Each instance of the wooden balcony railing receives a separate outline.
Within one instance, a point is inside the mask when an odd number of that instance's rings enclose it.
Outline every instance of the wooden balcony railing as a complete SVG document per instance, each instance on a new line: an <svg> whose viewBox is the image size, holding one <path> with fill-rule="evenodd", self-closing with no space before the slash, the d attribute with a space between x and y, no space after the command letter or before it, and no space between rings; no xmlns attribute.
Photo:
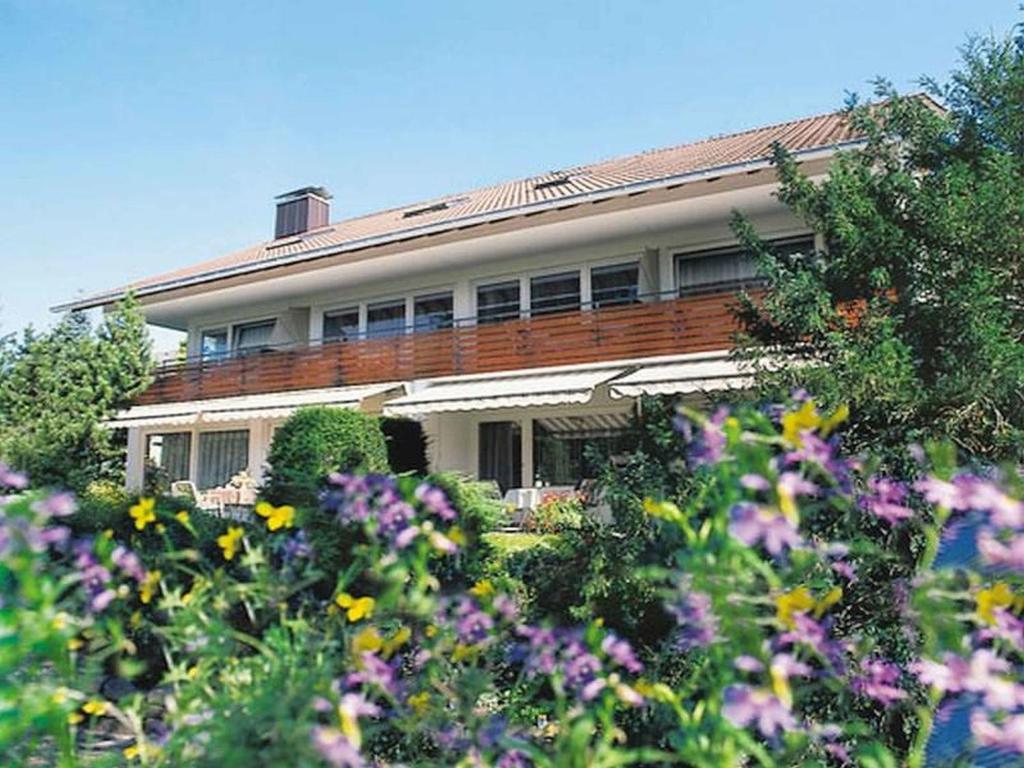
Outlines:
<svg viewBox="0 0 1024 768"><path fill-rule="evenodd" d="M504 321L490 324L457 324L453 328L381 338L326 342L266 350L221 360L194 360L158 367L153 384L136 400L139 405L242 395L500 371L728 349L738 326L732 312L736 297L733 290L714 293Z"/></svg>

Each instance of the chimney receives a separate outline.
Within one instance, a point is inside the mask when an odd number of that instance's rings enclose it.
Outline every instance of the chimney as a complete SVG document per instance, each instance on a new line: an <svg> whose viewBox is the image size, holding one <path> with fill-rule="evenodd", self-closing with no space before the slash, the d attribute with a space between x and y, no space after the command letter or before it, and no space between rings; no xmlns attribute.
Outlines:
<svg viewBox="0 0 1024 768"><path fill-rule="evenodd" d="M330 194L324 187L305 187L277 196L275 239L302 233L329 225Z"/></svg>

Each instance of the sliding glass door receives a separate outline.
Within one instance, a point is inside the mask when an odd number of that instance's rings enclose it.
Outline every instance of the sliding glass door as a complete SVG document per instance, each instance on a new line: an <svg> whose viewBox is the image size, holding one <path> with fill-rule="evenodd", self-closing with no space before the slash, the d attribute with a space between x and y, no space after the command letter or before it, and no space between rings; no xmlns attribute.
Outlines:
<svg viewBox="0 0 1024 768"><path fill-rule="evenodd" d="M522 441L520 423L511 421L483 422L479 424L479 470L478 475L481 480L495 480L504 494L509 488L521 487L522 463Z"/></svg>

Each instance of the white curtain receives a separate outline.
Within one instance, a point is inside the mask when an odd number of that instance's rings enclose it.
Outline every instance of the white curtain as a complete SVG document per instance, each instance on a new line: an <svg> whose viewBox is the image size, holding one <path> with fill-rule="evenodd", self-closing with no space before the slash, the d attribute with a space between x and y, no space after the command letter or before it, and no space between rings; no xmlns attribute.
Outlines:
<svg viewBox="0 0 1024 768"><path fill-rule="evenodd" d="M171 482L188 479L189 475L191 440L191 433L184 432L149 435L148 457L153 463L164 471Z"/></svg>
<svg viewBox="0 0 1024 768"><path fill-rule="evenodd" d="M249 430L200 432L198 446L198 475L197 486L202 490L224 486L232 477L248 467Z"/></svg>
<svg viewBox="0 0 1024 768"><path fill-rule="evenodd" d="M717 287L725 288L747 282L756 277L756 263L750 253L737 249L700 256L679 256L678 272L680 290L684 293L693 289L713 289Z"/></svg>

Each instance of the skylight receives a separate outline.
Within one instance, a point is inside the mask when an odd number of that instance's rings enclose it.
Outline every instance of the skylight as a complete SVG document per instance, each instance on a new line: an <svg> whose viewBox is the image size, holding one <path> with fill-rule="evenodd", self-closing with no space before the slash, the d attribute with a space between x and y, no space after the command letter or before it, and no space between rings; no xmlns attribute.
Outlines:
<svg viewBox="0 0 1024 768"><path fill-rule="evenodd" d="M533 188L538 191L556 187L571 183L572 179L567 176L560 176L535 183Z"/></svg>

